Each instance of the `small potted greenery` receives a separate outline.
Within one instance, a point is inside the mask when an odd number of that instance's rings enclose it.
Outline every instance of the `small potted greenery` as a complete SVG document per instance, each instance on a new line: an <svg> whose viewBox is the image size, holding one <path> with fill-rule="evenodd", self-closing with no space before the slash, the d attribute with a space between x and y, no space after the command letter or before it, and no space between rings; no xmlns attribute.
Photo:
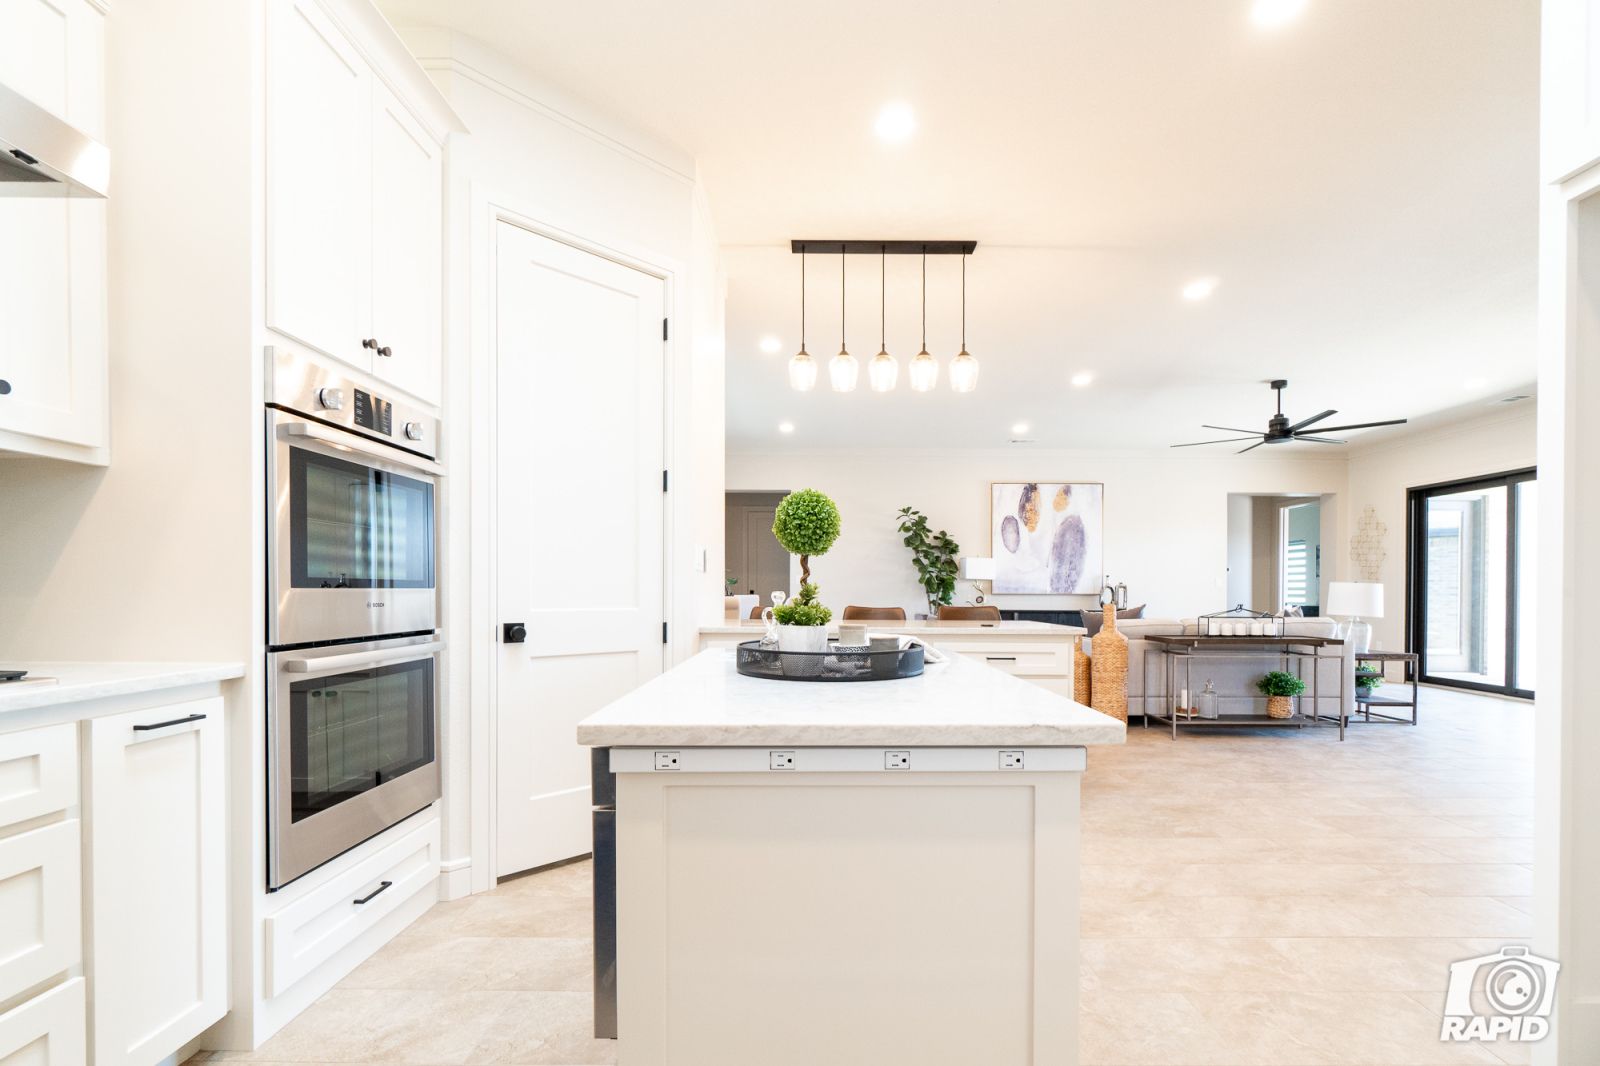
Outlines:
<svg viewBox="0 0 1600 1066"><path fill-rule="evenodd" d="M841 525L838 509L829 496L812 489L804 489L788 494L776 508L772 532L784 550L800 557L801 579L799 595L773 609L780 652L802 652L821 653L827 650L827 627L832 617L831 611L817 599L817 585L810 580L810 556L826 554L840 534ZM814 662L797 656L791 663L797 669ZM785 673L792 673L790 658L785 657ZM819 671L822 662L819 657L814 663Z"/></svg>
<svg viewBox="0 0 1600 1066"><path fill-rule="evenodd" d="M1371 698L1377 688L1381 687L1385 682L1381 664L1358 659L1356 666L1356 694L1358 698Z"/></svg>
<svg viewBox="0 0 1600 1066"><path fill-rule="evenodd" d="M1256 681L1256 686L1261 693L1267 697L1267 713L1270 718L1285 719L1293 717L1294 713L1292 699L1305 693L1306 684L1302 679L1293 674L1283 671L1271 671Z"/></svg>
<svg viewBox="0 0 1600 1066"><path fill-rule="evenodd" d="M952 604L959 573L958 559L961 548L945 530L931 531L927 518L921 512L905 506L898 514L898 531L904 535L902 543L911 551L913 564L927 599L930 617L937 617L939 606Z"/></svg>

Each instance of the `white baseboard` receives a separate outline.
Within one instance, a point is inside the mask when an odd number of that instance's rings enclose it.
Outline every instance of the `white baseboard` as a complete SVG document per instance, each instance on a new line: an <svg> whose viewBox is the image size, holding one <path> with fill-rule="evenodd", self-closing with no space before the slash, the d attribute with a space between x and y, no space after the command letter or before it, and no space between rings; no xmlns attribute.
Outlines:
<svg viewBox="0 0 1600 1066"><path fill-rule="evenodd" d="M472 894L471 875L472 860L470 856L444 860L440 865L439 900L444 901L459 899Z"/></svg>

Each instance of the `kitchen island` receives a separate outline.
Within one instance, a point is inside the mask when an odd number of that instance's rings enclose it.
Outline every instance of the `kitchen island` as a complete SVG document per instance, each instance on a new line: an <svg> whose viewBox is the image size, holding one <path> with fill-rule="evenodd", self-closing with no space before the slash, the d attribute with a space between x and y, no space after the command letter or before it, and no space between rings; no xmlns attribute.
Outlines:
<svg viewBox="0 0 1600 1066"><path fill-rule="evenodd" d="M614 785L614 811L597 814L596 899L615 889L615 959L597 963L598 984L614 976L620 1066L730 1066L1071 1064L1077 1055L1079 782L1089 746L1123 741L1122 723L970 658L954 656L913 679L865 683L796 683L739 676L731 652L713 648L658 677L578 724L578 742L604 751L596 760L613 775L597 785L597 802ZM609 939L603 904L597 915L597 942Z"/></svg>

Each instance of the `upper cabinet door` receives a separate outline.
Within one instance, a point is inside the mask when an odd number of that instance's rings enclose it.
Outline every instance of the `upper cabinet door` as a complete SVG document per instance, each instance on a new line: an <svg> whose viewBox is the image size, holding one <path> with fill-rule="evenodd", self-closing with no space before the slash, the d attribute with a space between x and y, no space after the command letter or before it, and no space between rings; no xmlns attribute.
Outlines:
<svg viewBox="0 0 1600 1066"><path fill-rule="evenodd" d="M0 445L1 449L101 463L107 438L106 361L105 204L98 200L0 196L0 305ZM85 0L0 0L0 81L94 137L104 137L104 16Z"/></svg>
<svg viewBox="0 0 1600 1066"><path fill-rule="evenodd" d="M373 372L421 400L438 404L441 390L441 248L442 148L430 138L387 86L374 77L372 103L372 333L380 345Z"/></svg>
<svg viewBox="0 0 1600 1066"><path fill-rule="evenodd" d="M362 342L370 338L371 76L364 60L314 0L272 0L269 10L266 111L266 323L271 329L319 352L370 372L373 354Z"/></svg>

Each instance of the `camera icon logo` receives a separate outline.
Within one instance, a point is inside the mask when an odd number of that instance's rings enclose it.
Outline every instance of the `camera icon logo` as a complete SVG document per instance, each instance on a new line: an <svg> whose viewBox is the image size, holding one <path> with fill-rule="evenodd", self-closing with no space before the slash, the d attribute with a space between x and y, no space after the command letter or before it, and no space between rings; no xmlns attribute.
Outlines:
<svg viewBox="0 0 1600 1066"><path fill-rule="evenodd" d="M1440 1040L1454 1042L1504 1040L1530 1042L1542 1039L1549 1031L1549 1017L1553 1010L1559 962L1532 954L1524 945L1508 945L1493 953L1451 963ZM1482 1010L1478 1009L1474 993L1481 990Z"/></svg>

